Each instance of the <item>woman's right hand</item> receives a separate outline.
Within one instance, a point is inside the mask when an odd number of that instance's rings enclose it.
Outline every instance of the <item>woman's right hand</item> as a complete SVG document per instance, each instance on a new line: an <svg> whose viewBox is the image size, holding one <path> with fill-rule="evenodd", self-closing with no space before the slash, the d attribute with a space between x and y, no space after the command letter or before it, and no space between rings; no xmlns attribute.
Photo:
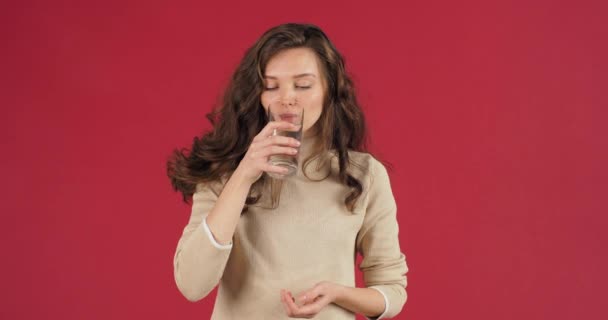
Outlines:
<svg viewBox="0 0 608 320"><path fill-rule="evenodd" d="M280 121L271 121L255 136L244 157L239 164L235 172L239 172L248 183L252 184L260 178L263 172L267 172L285 174L288 170L282 167L269 164L269 156L276 154L294 155L298 152L296 148L300 145L299 141L293 138L284 136L272 135L273 129L296 129L295 125L288 122Z"/></svg>

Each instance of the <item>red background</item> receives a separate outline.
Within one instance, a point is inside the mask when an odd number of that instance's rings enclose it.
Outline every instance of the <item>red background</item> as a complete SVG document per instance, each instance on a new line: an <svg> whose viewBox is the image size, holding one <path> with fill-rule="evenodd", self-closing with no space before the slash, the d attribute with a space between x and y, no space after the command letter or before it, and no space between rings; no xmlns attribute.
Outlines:
<svg viewBox="0 0 608 320"><path fill-rule="evenodd" d="M602 1L377 1L374 7L349 1L181 2L177 1L97 1L21 1L3 2L1 11L2 54L0 64L2 166L1 280L0 319L207 319L210 315L216 291L199 303L189 303L175 288L172 261L175 247L191 211L170 188L164 162L173 148L190 146L193 137L210 128L204 115L210 110L244 52L266 29L283 22L312 22L323 28L346 58L347 67L353 76L371 129L372 151L395 165L390 175L399 209L401 245L408 262L409 299L398 319L601 319L605 316L608 170L607 28L608 6Z"/></svg>

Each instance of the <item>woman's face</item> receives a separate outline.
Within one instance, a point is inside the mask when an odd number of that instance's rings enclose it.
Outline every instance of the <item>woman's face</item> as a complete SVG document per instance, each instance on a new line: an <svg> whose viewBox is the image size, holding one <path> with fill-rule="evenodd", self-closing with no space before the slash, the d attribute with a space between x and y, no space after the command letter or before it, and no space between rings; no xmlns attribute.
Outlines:
<svg viewBox="0 0 608 320"><path fill-rule="evenodd" d="M308 48L293 48L280 51L268 61L264 74L264 89L261 95L261 103L266 111L269 104L280 103L283 108L294 107L289 105L295 104L295 107L304 109L304 118L303 131L305 132L312 127L317 121L321 113L323 106L323 100L325 89L325 80L317 61L316 53Z"/></svg>

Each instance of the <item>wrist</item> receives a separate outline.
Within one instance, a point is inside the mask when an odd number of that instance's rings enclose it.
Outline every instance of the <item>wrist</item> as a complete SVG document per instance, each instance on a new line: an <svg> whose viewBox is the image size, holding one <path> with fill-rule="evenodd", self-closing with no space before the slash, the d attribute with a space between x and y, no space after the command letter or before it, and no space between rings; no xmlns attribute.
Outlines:
<svg viewBox="0 0 608 320"><path fill-rule="evenodd" d="M240 166L238 166L233 173L230 178L233 182L234 183L239 186L244 187L250 188L253 184L253 182L245 175Z"/></svg>
<svg viewBox="0 0 608 320"><path fill-rule="evenodd" d="M340 301L343 301L345 294L346 296L346 292L348 289L348 287L335 283L334 282L332 292L333 290L333 303L339 304Z"/></svg>

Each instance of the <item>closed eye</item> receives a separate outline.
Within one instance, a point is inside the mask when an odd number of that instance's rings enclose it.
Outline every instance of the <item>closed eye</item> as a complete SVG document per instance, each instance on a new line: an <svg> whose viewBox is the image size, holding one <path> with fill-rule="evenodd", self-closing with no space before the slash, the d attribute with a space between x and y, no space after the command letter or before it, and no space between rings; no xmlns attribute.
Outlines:
<svg viewBox="0 0 608 320"><path fill-rule="evenodd" d="M311 88L311 86L296 86L297 89L307 89ZM270 91L278 89L278 87L268 88L267 87L263 89Z"/></svg>

